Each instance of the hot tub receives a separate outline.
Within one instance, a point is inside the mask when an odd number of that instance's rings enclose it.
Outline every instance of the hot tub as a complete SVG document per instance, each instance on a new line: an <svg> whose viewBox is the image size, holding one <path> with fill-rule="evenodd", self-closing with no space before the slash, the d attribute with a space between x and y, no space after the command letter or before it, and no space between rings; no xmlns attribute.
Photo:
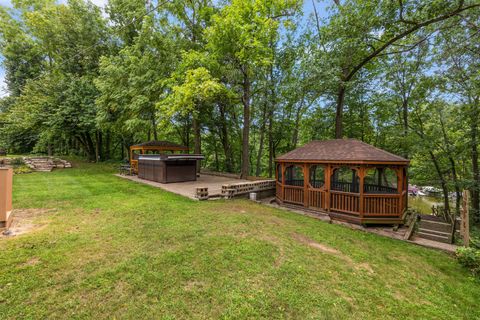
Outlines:
<svg viewBox="0 0 480 320"><path fill-rule="evenodd" d="M197 181L196 167L197 161L204 159L204 155L194 154L160 154L158 155L140 155L138 159L138 178L164 183L183 182L190 181Z"/></svg>

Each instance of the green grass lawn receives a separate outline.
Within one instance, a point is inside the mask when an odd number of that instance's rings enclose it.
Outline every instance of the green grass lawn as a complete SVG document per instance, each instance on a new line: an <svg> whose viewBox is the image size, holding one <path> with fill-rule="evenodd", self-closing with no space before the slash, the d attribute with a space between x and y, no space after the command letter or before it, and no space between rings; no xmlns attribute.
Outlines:
<svg viewBox="0 0 480 320"><path fill-rule="evenodd" d="M14 176L14 208L50 208L55 210L37 217L36 222L44 226L31 233L0 240L0 319L17 318L113 318L158 319L221 318L370 319L480 319L480 282L474 279L447 254L337 225L333 225L293 213L264 206L244 200L197 202L155 188L114 177L109 166L77 163L74 169Z"/></svg>

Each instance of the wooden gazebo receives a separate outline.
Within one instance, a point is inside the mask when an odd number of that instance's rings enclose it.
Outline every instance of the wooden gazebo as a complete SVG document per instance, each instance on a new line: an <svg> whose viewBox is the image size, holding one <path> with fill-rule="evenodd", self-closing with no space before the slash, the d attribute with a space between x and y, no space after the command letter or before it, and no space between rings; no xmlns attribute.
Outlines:
<svg viewBox="0 0 480 320"><path fill-rule="evenodd" d="M147 154L172 153L178 152L181 153L188 153L189 148L172 142L166 141L151 141L131 146L130 149L130 164L132 173L138 174L138 161L139 155Z"/></svg>
<svg viewBox="0 0 480 320"><path fill-rule="evenodd" d="M398 224L403 222L402 217L407 205L407 181L406 177L409 160L382 150L360 141L352 139L338 139L325 141L314 141L281 156L276 159L276 199L280 204L301 207L305 209L325 212L329 214L331 218L361 224Z"/></svg>

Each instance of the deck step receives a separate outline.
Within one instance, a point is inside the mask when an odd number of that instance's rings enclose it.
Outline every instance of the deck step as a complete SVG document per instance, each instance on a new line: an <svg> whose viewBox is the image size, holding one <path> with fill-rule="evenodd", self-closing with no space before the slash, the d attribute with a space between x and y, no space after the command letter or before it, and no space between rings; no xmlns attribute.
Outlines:
<svg viewBox="0 0 480 320"><path fill-rule="evenodd" d="M420 226L418 230L419 232L432 234L435 235L446 237L450 237L452 235L448 232L439 231L425 228L423 228Z"/></svg>
<svg viewBox="0 0 480 320"><path fill-rule="evenodd" d="M436 234L429 232L423 232L420 230L419 230L416 235L421 238L440 242L445 243L451 243L451 237L449 236Z"/></svg>
<svg viewBox="0 0 480 320"><path fill-rule="evenodd" d="M419 223L419 227L425 229L433 230L443 232L450 232L452 228L451 224L443 222L428 220L421 220Z"/></svg>

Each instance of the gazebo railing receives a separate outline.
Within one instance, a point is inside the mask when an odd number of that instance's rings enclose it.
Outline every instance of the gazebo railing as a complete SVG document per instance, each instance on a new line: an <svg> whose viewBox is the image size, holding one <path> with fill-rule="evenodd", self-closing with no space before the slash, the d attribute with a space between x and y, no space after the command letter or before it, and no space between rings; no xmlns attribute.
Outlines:
<svg viewBox="0 0 480 320"><path fill-rule="evenodd" d="M359 214L359 204L360 194L346 192L340 191L330 190L331 197L330 204L330 209L334 211L342 212L357 215Z"/></svg>
<svg viewBox="0 0 480 320"><path fill-rule="evenodd" d="M302 187L304 186L304 180L302 179L288 179L290 180L285 180L285 185L293 186L297 186Z"/></svg>
<svg viewBox="0 0 480 320"><path fill-rule="evenodd" d="M395 194L398 192L397 188L387 186L383 186L374 184L364 184L364 192L367 193L374 193L391 194Z"/></svg>
<svg viewBox="0 0 480 320"><path fill-rule="evenodd" d="M328 195L327 191L323 190L309 188L308 191L308 207L315 209L326 210L327 206L326 200Z"/></svg>
<svg viewBox="0 0 480 320"><path fill-rule="evenodd" d="M402 199L404 196L404 194L363 194L363 212L364 216L397 216L401 214L402 208Z"/></svg>
<svg viewBox="0 0 480 320"><path fill-rule="evenodd" d="M303 205L304 203L304 188L302 183L302 186L284 185L284 197L283 201L292 203L296 204L300 204Z"/></svg>
<svg viewBox="0 0 480 320"><path fill-rule="evenodd" d="M311 179L310 184L313 188L318 188L316 189L323 187L324 185L324 181L322 180L316 180L312 181Z"/></svg>
<svg viewBox="0 0 480 320"><path fill-rule="evenodd" d="M332 181L331 184L331 189L337 191L353 193L358 193L359 191L359 184L357 183L346 182L336 181Z"/></svg>

